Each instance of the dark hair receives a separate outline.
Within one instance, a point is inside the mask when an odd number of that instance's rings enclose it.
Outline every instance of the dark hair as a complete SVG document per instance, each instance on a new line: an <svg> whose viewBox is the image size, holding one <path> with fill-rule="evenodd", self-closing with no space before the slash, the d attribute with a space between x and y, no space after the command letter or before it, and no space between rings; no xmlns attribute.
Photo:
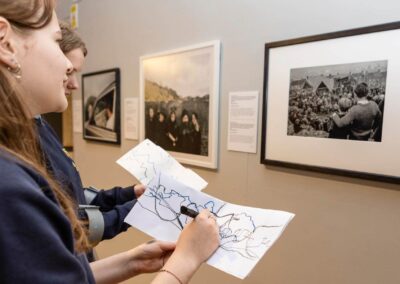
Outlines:
<svg viewBox="0 0 400 284"><path fill-rule="evenodd" d="M355 89L355 91L354 91L358 98L361 98L367 96L368 92L368 86L367 84L363 82L363 83L358 84Z"/></svg>
<svg viewBox="0 0 400 284"><path fill-rule="evenodd" d="M106 108L111 109L112 111L114 104L114 98L112 94L113 93L108 93L108 94L104 96L101 100L106 104Z"/></svg>
<svg viewBox="0 0 400 284"><path fill-rule="evenodd" d="M185 109L184 108L181 115L181 119L183 119L184 116L187 115L189 119L189 112Z"/></svg>
<svg viewBox="0 0 400 284"><path fill-rule="evenodd" d="M54 178L47 170L43 155L39 145L36 129L30 112L23 100L24 94L22 89L17 79L9 72L4 64L0 64L0 149L3 155L11 154L20 163L36 170L41 176L45 178L55 195L64 213L69 220L71 224L75 240L75 247L77 251L85 251L89 246L84 224L77 219L75 207L69 197L61 188ZM30 30L40 29L49 24L52 19L55 4L53 0L0 0L0 16L6 19L14 30L21 33L29 34Z"/></svg>
<svg viewBox="0 0 400 284"><path fill-rule="evenodd" d="M93 106L91 107L94 108L95 100L96 102L96 97L94 96L90 96L87 100L85 106L85 120L89 120L90 119L89 115L90 117L89 110L89 106ZM93 112L93 109L92 110Z"/></svg>
<svg viewBox="0 0 400 284"><path fill-rule="evenodd" d="M165 113L163 111L159 111L157 114L158 119L161 115L164 117L165 120L166 116Z"/></svg>

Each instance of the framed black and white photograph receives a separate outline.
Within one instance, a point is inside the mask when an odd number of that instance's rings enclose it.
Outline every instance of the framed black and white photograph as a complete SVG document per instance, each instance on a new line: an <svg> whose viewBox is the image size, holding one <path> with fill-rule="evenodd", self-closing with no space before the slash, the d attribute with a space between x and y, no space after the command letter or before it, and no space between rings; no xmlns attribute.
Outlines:
<svg viewBox="0 0 400 284"><path fill-rule="evenodd" d="M400 117L397 112L400 107L400 52L400 41L393 40L400 37L400 22L392 23L331 33L269 43L265 44L265 62L263 116L261 163L370 179L397 183L400 182L400 162L396 151L400 144Z"/></svg>
<svg viewBox="0 0 400 284"><path fill-rule="evenodd" d="M117 68L82 74L82 85L83 121L83 139L93 140L117 144L120 144L120 139L121 135L120 130L120 70Z"/></svg>
<svg viewBox="0 0 400 284"><path fill-rule="evenodd" d="M218 159L218 120L220 57L220 41L214 41L144 56L140 60L141 70L140 87L141 109L141 140L149 139L164 149L170 152L172 156L182 163L216 169Z"/></svg>

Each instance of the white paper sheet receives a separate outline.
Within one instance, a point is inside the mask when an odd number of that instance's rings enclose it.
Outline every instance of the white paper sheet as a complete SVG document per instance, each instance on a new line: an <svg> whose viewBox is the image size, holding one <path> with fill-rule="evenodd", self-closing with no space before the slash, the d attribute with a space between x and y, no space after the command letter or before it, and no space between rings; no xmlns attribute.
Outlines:
<svg viewBox="0 0 400 284"><path fill-rule="evenodd" d="M83 113L82 112L82 101L80 100L73 100L72 103L73 121L73 132L76 133L81 133L83 132L82 117Z"/></svg>
<svg viewBox="0 0 400 284"><path fill-rule="evenodd" d="M138 132L139 104L139 99L137 98L125 98L124 101L124 129L125 139L138 140L139 134L138 136Z"/></svg>
<svg viewBox="0 0 400 284"><path fill-rule="evenodd" d="M185 184L189 184L193 188L200 191L206 187L208 183L193 171L184 167L167 152L147 139L139 144L120 158L117 162L120 165L139 180L143 184L147 185L154 177L157 171L162 171Z"/></svg>
<svg viewBox="0 0 400 284"><path fill-rule="evenodd" d="M292 213L281 211L261 209L230 204L206 194L195 190L177 181L161 171L149 184L147 189L127 216L125 222L157 239L171 241L176 241L184 225L192 219L179 213L182 205L197 211L206 208L215 214L219 226L220 246L207 263L219 269L242 279L246 277L265 253L279 237L285 228L294 216Z"/></svg>
<svg viewBox="0 0 400 284"><path fill-rule="evenodd" d="M228 140L228 150L241 151L241 152L256 153L257 147L258 113L258 107L259 95L258 91L253 91L251 92L233 92L229 94Z"/></svg>

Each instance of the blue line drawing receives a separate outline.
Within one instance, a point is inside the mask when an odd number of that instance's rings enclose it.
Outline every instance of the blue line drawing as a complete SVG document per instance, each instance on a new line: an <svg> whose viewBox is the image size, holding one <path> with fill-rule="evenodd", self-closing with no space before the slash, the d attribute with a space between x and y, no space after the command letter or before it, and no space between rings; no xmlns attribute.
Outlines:
<svg viewBox="0 0 400 284"><path fill-rule="evenodd" d="M261 247L267 247L271 241L265 233L270 228L279 228L283 225L275 225L269 226L256 224L251 216L245 212L233 213L224 213L228 204L217 200L209 200L204 203L197 203L188 195L184 195L179 192L164 185L161 180L161 176L157 176L158 179L156 183L152 182L146 189L145 196L152 201L150 206L144 204L139 199L138 203L142 208L157 216L161 221L168 222L178 230L182 230L185 224L191 221L191 218L181 214L179 209L182 205L199 212L203 209L207 209L214 214L219 225L220 245L220 249L240 254L243 257L250 259L257 259L263 256L256 252Z"/></svg>
<svg viewBox="0 0 400 284"><path fill-rule="evenodd" d="M120 165L133 175L143 184L147 185L156 175L156 173L161 171L170 175L175 179L185 183L185 181L190 183L195 189L200 190L206 187L207 182L195 173L192 171L184 167L167 152L149 140L146 139L119 159L117 162Z"/></svg>
<svg viewBox="0 0 400 284"><path fill-rule="evenodd" d="M220 246L210 258L207 263L219 269L242 279L246 277L265 253L279 237L294 215L288 212L242 206L228 203L183 184L164 172L157 172L154 178L148 183L146 191L138 200L136 204L125 219L125 222L157 239L172 241L176 241L181 231L187 223L191 222L191 218L180 213L180 207L185 206L193 210L200 211L205 208L214 214L219 226Z"/></svg>

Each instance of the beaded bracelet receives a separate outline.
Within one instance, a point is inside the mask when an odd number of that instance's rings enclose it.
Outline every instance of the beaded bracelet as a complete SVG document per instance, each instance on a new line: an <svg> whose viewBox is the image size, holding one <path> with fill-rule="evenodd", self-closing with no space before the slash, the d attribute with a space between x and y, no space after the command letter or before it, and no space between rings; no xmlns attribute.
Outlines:
<svg viewBox="0 0 400 284"><path fill-rule="evenodd" d="M174 273L170 271L165 269L161 269L161 270L158 271L161 272L165 272L171 275L181 284L183 284L183 283Z"/></svg>

